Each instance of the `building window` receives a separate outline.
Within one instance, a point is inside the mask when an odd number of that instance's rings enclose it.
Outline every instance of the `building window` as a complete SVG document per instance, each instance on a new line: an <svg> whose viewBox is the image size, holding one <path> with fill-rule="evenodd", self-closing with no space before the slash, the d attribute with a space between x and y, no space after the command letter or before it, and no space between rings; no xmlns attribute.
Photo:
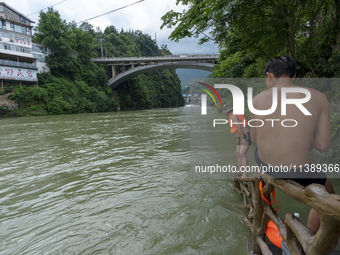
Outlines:
<svg viewBox="0 0 340 255"><path fill-rule="evenodd" d="M27 47L23 47L9 44L4 43L0 43L0 49L10 50L19 52L23 53L27 53L31 54L32 53L31 49Z"/></svg>
<svg viewBox="0 0 340 255"><path fill-rule="evenodd" d="M36 61L41 63L45 63L45 56L44 55L34 54L33 52L33 57L36 58Z"/></svg>
<svg viewBox="0 0 340 255"><path fill-rule="evenodd" d="M32 48L33 52L39 52L39 48L34 44L33 43Z"/></svg>
<svg viewBox="0 0 340 255"><path fill-rule="evenodd" d="M20 23L21 22L25 24L27 23L27 20L23 17L20 15L19 16Z"/></svg>
<svg viewBox="0 0 340 255"><path fill-rule="evenodd" d="M30 29L31 28L22 26L12 23L10 23L10 30L15 32L27 35L31 35L30 30ZM2 20L1 19L0 28L2 27L2 29L6 29L7 31L7 26L6 21Z"/></svg>
<svg viewBox="0 0 340 255"><path fill-rule="evenodd" d="M22 27L18 25L15 24L14 27L14 31L18 33L22 33L23 31Z"/></svg>

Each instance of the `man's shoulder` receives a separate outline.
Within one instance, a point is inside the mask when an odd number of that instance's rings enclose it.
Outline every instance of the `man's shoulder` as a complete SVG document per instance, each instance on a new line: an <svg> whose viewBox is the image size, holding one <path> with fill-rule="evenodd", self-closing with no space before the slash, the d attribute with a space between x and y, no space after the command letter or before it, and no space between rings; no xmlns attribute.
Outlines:
<svg viewBox="0 0 340 255"><path fill-rule="evenodd" d="M257 95L253 98L253 103L255 104L260 102L269 98L272 98L272 89L268 89L264 91L263 91Z"/></svg>
<svg viewBox="0 0 340 255"><path fill-rule="evenodd" d="M323 93L319 91L312 88L305 87L301 86L295 86L300 88L307 89L311 94L311 100L318 101L319 103L323 103L327 104L329 103L326 95Z"/></svg>

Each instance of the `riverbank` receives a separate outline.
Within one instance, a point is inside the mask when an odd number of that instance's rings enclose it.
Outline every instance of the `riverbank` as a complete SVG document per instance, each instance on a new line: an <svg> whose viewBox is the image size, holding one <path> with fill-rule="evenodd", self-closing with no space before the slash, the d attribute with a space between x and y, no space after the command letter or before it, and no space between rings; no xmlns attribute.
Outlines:
<svg viewBox="0 0 340 255"><path fill-rule="evenodd" d="M185 103L181 91L180 81L174 70L159 70L148 73L139 75L123 83L114 90L111 90L107 85L107 80L103 81L100 86L92 83L86 83L81 80L72 80L65 78L55 76L48 73L38 74L39 86L19 87L5 87L4 90L6 94L2 95L3 101L0 105L2 107L6 107L7 112L1 116L29 116L54 115L84 113L107 112L122 110L135 110L159 108L167 108L183 106Z"/></svg>
<svg viewBox="0 0 340 255"><path fill-rule="evenodd" d="M13 93L6 93L8 94L0 95L0 117L14 117L35 116L41 116L48 115L48 113L45 106L43 105L35 105L28 107L24 108L20 108L18 103L14 100L13 99Z"/></svg>
<svg viewBox="0 0 340 255"><path fill-rule="evenodd" d="M5 115L6 113L19 108L19 105L14 101L16 100L12 100L9 98L11 94L13 97L13 94L11 93L4 94L4 93L1 89L0 91L0 116Z"/></svg>

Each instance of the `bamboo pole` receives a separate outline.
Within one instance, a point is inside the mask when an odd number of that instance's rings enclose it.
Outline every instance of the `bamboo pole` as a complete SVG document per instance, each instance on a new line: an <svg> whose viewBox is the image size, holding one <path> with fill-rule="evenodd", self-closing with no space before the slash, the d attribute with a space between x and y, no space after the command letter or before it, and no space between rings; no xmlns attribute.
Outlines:
<svg viewBox="0 0 340 255"><path fill-rule="evenodd" d="M258 237L257 240L258 244L261 249L262 254L265 255L273 255L268 246L263 240L262 238Z"/></svg>
<svg viewBox="0 0 340 255"><path fill-rule="evenodd" d="M340 234L340 195L330 194L325 190L325 187L317 184L310 185L305 188L299 184L291 180L285 180L275 179L266 175L264 177L267 182L282 190L285 193L291 197L315 209L320 216L321 224L318 232L313 237L313 233L296 218L289 214L286 215L286 227L287 235L285 240L293 253L294 254L301 254L320 255L330 254L336 246L338 242Z"/></svg>
<svg viewBox="0 0 340 255"><path fill-rule="evenodd" d="M309 233L312 231L307 231L306 227L298 220L298 221L294 219L293 218L291 214L287 213L285 218L286 222L286 227L287 235L285 239L284 240L288 245L293 254L304 255L303 249L305 251L307 250L302 248L304 246L309 243L308 237L312 237L314 233ZM297 237L301 234L303 235L299 237L302 239L301 240ZM302 247L301 246L302 243Z"/></svg>
<svg viewBox="0 0 340 255"><path fill-rule="evenodd" d="M307 254L316 255L321 255L330 254L336 247L339 239L340 233L340 225L339 221L334 220L334 218L331 214L322 213L320 216L321 220L321 224L319 229L315 236L314 236L312 244L309 249L305 250Z"/></svg>
<svg viewBox="0 0 340 255"><path fill-rule="evenodd" d="M245 207L250 209L248 217L244 217L245 223L252 231L252 250L253 254L265 254L270 255L271 253L263 238L266 230L267 223L269 218L275 223L283 239L289 247L293 255L323 255L330 254L336 247L340 234L340 196L328 193L323 186L315 184L310 185L305 188L299 184L291 180L287 180L275 179L265 174L262 179L266 182L263 188L263 195L269 200L270 194L274 186L280 189L285 193L298 201L306 204L315 209L320 216L321 222L320 228L316 235L297 218L288 213L285 218L285 223L262 198L259 189L259 182L258 178L246 178L249 180L235 180L238 184L238 190L243 196ZM251 184L248 186L242 183L247 181ZM249 219L254 219L252 223Z"/></svg>
<svg viewBox="0 0 340 255"><path fill-rule="evenodd" d="M259 179L255 178L255 192L254 215L253 225L252 236L252 249L253 253L257 254L261 254L261 250L259 245L258 242L259 237L258 232L258 231L261 226L261 221L263 213L262 199L260 194L259 187Z"/></svg>
<svg viewBox="0 0 340 255"><path fill-rule="evenodd" d="M301 185L291 180L287 180L275 179L271 177L267 178L266 176L267 181L275 186L294 199L300 202L304 203L313 208L320 214L332 214L334 218L338 221L340 221L340 196L335 194L329 194L325 189L325 187L318 184L311 184L305 188Z"/></svg>
<svg viewBox="0 0 340 255"><path fill-rule="evenodd" d="M236 190L237 191L240 193L241 192L240 183L239 182L235 177L234 182L234 187Z"/></svg>

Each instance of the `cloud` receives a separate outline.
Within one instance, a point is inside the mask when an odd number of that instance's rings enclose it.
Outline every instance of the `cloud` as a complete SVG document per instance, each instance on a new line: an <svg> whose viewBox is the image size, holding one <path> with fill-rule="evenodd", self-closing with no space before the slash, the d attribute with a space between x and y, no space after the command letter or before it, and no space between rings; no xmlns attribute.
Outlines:
<svg viewBox="0 0 340 255"><path fill-rule="evenodd" d="M187 7L180 5L176 7L176 0L146 0L139 3L98 18L88 21L95 28L99 26L103 31L107 26L113 25L120 30L121 28L128 29L140 30L154 38L156 33L158 45L167 44L168 48L174 54L195 54L218 53L217 46L210 42L206 43L202 45L198 45L198 39L192 38L186 38L177 43L170 41L168 38L172 30L166 28L159 30L162 23L161 18L168 10L182 11ZM81 2L73 0L68 0L52 7L60 12L61 18L69 22L74 21L79 22L138 1L136 0L118 1L96 0L95 1L85 0ZM60 0L42 0L34 1L12 0L6 3L20 12L26 15L33 13L37 11L62 1ZM38 23L39 15L37 12L36 14L29 16L29 18Z"/></svg>

